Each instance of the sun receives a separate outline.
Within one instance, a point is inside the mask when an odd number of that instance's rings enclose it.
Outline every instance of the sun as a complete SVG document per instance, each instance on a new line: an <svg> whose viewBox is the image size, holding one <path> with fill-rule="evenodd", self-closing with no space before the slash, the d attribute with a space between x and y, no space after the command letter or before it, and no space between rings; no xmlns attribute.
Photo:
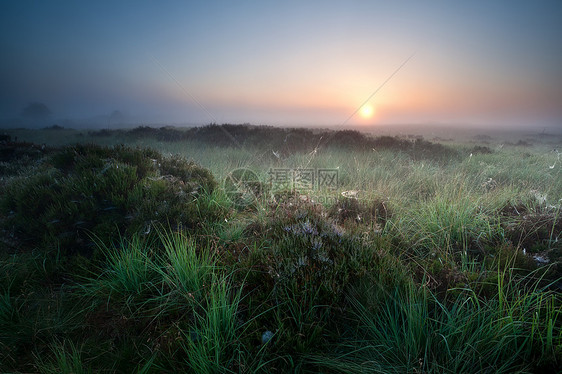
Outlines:
<svg viewBox="0 0 562 374"><path fill-rule="evenodd" d="M366 119L370 118L372 117L374 113L374 109L372 105L368 104L365 104L365 105L361 107L359 112L361 116L362 117Z"/></svg>

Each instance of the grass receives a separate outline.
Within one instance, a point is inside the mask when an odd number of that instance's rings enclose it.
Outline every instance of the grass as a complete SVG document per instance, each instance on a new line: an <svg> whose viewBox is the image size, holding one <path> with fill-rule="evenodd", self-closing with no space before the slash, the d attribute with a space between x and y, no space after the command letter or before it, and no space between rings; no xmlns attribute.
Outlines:
<svg viewBox="0 0 562 374"><path fill-rule="evenodd" d="M448 307L432 299L432 295L418 294L414 290L404 291L395 290L387 295L387 299L375 311L366 309L363 305L355 301L362 336L348 345L349 353L330 359L324 358L315 362L321 366L343 372L512 372L532 370L530 365L521 364L532 360L535 348L539 350L538 355L551 358L555 350L544 340L534 336L535 321L529 323L525 321L528 317L519 315L519 309L523 309L523 313L532 313L541 308L540 302L529 296L519 303L510 305L514 308L504 311L497 300L482 303L474 295L464 296ZM556 313L551 313L549 323L558 317ZM546 348L539 348L541 344L545 344Z"/></svg>
<svg viewBox="0 0 562 374"><path fill-rule="evenodd" d="M548 361L557 355L560 348L554 345L553 327L560 324L560 309L553 306L560 296L538 287L536 282L525 293L522 286L508 276L508 285L500 281L496 284L497 292L491 299L483 300L470 289L463 289L457 298L448 303L443 303L427 289L419 289L410 284L404 289L374 290L374 294L383 292L384 297L372 297L380 302L365 301L365 296L356 296L351 299L358 321L360 334L344 355L330 359L324 358L316 363L341 372L502 372L515 372L533 370L530 363L548 365Z"/></svg>
<svg viewBox="0 0 562 374"><path fill-rule="evenodd" d="M84 362L80 349L71 342L66 342L64 343L55 344L51 347L52 353L52 358L46 362L42 362L41 358L38 359L39 363L38 368L39 372L47 374L56 373L64 373L71 374L69 373L82 374L92 373L92 371Z"/></svg>
<svg viewBox="0 0 562 374"><path fill-rule="evenodd" d="M112 146L76 145L31 152L23 145L2 153L23 155L15 164L0 163L0 231L0 370L4 372L375 372L537 372L562 370L561 225L562 169L546 146L521 147L448 142L446 146L407 138L369 137L353 132L336 133L332 142L320 141L325 132L227 126L242 148L232 146L227 137L211 145L220 128L211 126L202 130L146 129L96 134L63 129L53 141L64 144L96 142ZM268 184L268 172L276 168L338 170L337 189L279 190ZM259 177L256 199L248 206L236 206L220 184L233 168L251 168ZM19 138L42 135L18 129ZM130 146L115 145L126 140Z"/></svg>

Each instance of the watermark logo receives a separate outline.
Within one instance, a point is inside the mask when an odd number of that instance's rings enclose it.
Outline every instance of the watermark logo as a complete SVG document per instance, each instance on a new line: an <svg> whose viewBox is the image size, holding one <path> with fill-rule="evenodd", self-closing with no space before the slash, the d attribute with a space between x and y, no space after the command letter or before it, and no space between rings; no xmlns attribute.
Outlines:
<svg viewBox="0 0 562 374"><path fill-rule="evenodd" d="M274 190L288 190L288 189L306 192L314 190L329 189L336 189L338 186L338 169L323 169L301 168L271 168L268 173L269 177L269 183L273 191Z"/></svg>
<svg viewBox="0 0 562 374"><path fill-rule="evenodd" d="M257 199L262 193L262 184L257 174L251 170L246 168L240 168L234 170L228 174L224 181L223 185L226 195L237 208L244 208L252 205L256 203Z"/></svg>
<svg viewBox="0 0 562 374"><path fill-rule="evenodd" d="M265 192L271 192L290 191L302 193L309 193L315 191L330 190L334 190L338 188L338 176L339 169L335 168L334 169L322 168L317 169L309 168L270 168L266 178L262 178L252 170L245 168L238 168L228 174L223 183L223 187L228 198L237 208L242 209L254 205ZM264 179L267 183L263 183Z"/></svg>
<svg viewBox="0 0 562 374"><path fill-rule="evenodd" d="M318 169L318 189L322 188L335 189L338 187L338 169Z"/></svg>

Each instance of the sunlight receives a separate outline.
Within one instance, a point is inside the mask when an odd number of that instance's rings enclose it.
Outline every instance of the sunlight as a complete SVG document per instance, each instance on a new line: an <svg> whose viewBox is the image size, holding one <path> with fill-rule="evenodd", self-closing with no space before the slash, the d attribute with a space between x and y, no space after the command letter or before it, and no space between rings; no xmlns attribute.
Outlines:
<svg viewBox="0 0 562 374"><path fill-rule="evenodd" d="M372 105L368 104L364 104L366 105L362 106L359 112L362 118L367 119L372 117L374 113L374 109Z"/></svg>

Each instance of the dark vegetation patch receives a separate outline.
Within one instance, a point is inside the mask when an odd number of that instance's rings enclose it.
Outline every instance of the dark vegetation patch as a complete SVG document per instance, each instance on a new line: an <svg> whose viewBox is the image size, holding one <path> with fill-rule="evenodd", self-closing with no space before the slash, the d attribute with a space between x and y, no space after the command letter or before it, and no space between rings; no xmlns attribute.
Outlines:
<svg viewBox="0 0 562 374"><path fill-rule="evenodd" d="M141 126L125 132L126 135L132 139L137 139L148 138L155 139L161 141L166 141L171 142L176 141L185 140L185 133L179 130L172 127L168 127L154 128L146 126Z"/></svg>
<svg viewBox="0 0 562 374"><path fill-rule="evenodd" d="M53 125L43 128L44 130L57 131L63 130L65 129L64 127L57 124L53 124Z"/></svg>
<svg viewBox="0 0 562 374"><path fill-rule="evenodd" d="M474 139L481 142L486 143L488 143L494 139L490 136L486 134L478 134L474 136Z"/></svg>
<svg viewBox="0 0 562 374"><path fill-rule="evenodd" d="M12 141L8 135L8 140L4 142L0 142L0 178L16 175L23 172L28 168L37 164L40 159L49 152L49 148L44 146L40 146L30 143Z"/></svg>
<svg viewBox="0 0 562 374"><path fill-rule="evenodd" d="M437 142L451 142L455 140L452 138L444 138L437 136L432 138L432 141Z"/></svg>
<svg viewBox="0 0 562 374"><path fill-rule="evenodd" d="M522 203L506 204L499 212L500 220L504 233L505 237L511 244L513 249L512 253L517 253L524 254L524 257L538 267L549 266L548 279L555 280L562 276L562 244L561 240L562 230L562 220L560 216L560 208L544 206L540 206L533 209ZM531 267L524 267L528 269Z"/></svg>
<svg viewBox="0 0 562 374"><path fill-rule="evenodd" d="M125 131L121 130L115 130L103 129L99 129L101 130L89 131L88 130L88 135L94 137L108 137L114 135L121 134Z"/></svg>
<svg viewBox="0 0 562 374"><path fill-rule="evenodd" d="M359 150L393 150L407 153L414 159L429 159L446 160L457 156L457 152L441 144L427 141L420 137L404 138L387 136L373 137L354 130L314 130L302 128L285 128L266 126L254 126L243 124L238 125L226 124L221 125L211 124L206 126L182 129L167 126L159 128L144 126L129 130L102 130L89 132L90 136L107 136L114 134L132 140L136 139L149 138L167 142L190 141L200 142L223 147L238 147L265 148L276 152L279 156L284 158L296 153L308 153L317 149L325 147Z"/></svg>
<svg viewBox="0 0 562 374"><path fill-rule="evenodd" d="M523 204L509 204L500 209L500 215L507 238L515 245L520 247L528 252L535 253L540 252L552 247L556 247L559 237L562 232L562 219L560 219L560 214L555 207L550 208L542 207L533 210Z"/></svg>
<svg viewBox="0 0 562 374"><path fill-rule="evenodd" d="M379 230L383 228L388 219L392 218L392 212L387 202L380 200L366 201L351 197L343 197L338 199L334 205L330 209L328 214L335 219L337 223L342 224L351 222L358 223L364 223L368 225L373 225L377 226Z"/></svg>
<svg viewBox="0 0 562 374"><path fill-rule="evenodd" d="M492 154L493 152L493 150L487 146L475 146L469 151L473 154Z"/></svg>
<svg viewBox="0 0 562 374"><path fill-rule="evenodd" d="M241 269L250 269L249 273L243 272L247 292L252 295L254 314L261 316L255 323L266 325L269 329L282 331L282 335L277 339L283 343L275 348L281 353L297 354L316 349L337 336L337 332L345 323L342 317L346 294L353 288L377 279L378 284L386 283L390 287L407 279L387 252L388 241L380 237L367 244L363 236L355 231L356 222L337 223L340 212L332 214L326 211L322 205L286 194L286 199L279 195L264 221L254 221L246 227L245 233L265 249L259 252L240 256L237 261ZM380 206L360 208L361 214L375 214Z"/></svg>
<svg viewBox="0 0 562 374"><path fill-rule="evenodd" d="M508 142L503 143L508 146L525 147L530 147L533 145L529 141L520 139L516 143Z"/></svg>
<svg viewBox="0 0 562 374"><path fill-rule="evenodd" d="M92 145L78 145L50 151L30 174L12 178L3 184L0 199L1 226L8 234L26 247L41 245L49 247L58 247L65 253L92 254L92 238L107 241L113 240L121 234L137 232L149 232L155 223L194 230L201 227L203 222L216 220L226 212L198 203L215 190L217 184L210 172L193 163L176 157L166 158L159 153L149 149L135 149L123 146L109 148ZM38 162L41 152L17 146L13 153L23 152Z"/></svg>

